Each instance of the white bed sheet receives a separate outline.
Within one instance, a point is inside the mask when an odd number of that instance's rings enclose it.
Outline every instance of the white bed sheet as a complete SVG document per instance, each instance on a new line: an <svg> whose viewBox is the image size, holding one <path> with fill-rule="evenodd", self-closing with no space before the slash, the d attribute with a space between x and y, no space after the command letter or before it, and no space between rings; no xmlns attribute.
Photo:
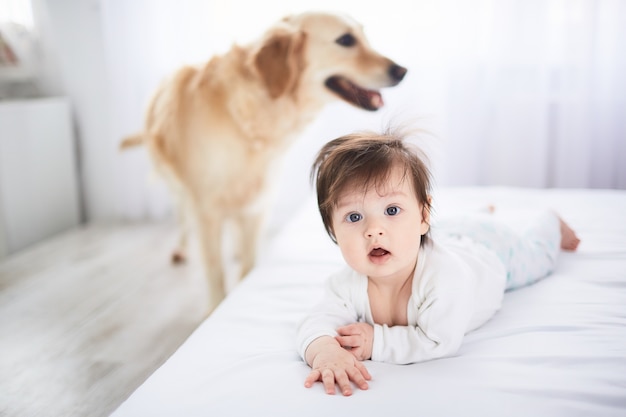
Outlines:
<svg viewBox="0 0 626 417"><path fill-rule="evenodd" d="M460 351L453 357L404 366L370 362L365 363L373 377L368 391L356 391L352 397L326 396L320 383L308 390L302 386L309 369L297 355L294 342L297 323L322 294L322 285L328 275L343 264L338 250L325 234L312 197L274 241L263 260L165 364L164 363L112 416L288 416L383 415L390 412L397 416L626 416L626 192L605 190L549 190L479 187L440 189L435 194L435 216L451 211L493 203L498 207L547 206L557 209L577 231L583 242L575 254L563 253L555 274L537 284L505 294L503 307L489 323L466 336Z"/></svg>

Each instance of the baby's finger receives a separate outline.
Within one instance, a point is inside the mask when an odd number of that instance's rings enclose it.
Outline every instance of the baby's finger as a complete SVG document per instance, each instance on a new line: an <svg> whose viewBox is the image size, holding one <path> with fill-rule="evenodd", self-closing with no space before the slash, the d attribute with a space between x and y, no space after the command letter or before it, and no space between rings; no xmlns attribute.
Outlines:
<svg viewBox="0 0 626 417"><path fill-rule="evenodd" d="M369 372L365 366L362 362L357 362L355 365L356 367L360 372L366 380L371 380L372 378Z"/></svg>
<svg viewBox="0 0 626 417"><path fill-rule="evenodd" d="M343 348L348 347L352 348L356 347L361 346L362 338L359 336L336 336L336 339Z"/></svg>
<svg viewBox="0 0 626 417"><path fill-rule="evenodd" d="M357 360L361 361L367 359L365 358L364 349L361 347L354 347L349 350L349 351Z"/></svg>
<svg viewBox="0 0 626 417"><path fill-rule="evenodd" d="M321 374L319 370L312 370L309 374L305 380L305 384L304 382L305 387L309 388L313 386L313 384L321 378Z"/></svg>
<svg viewBox="0 0 626 417"><path fill-rule="evenodd" d="M338 371L337 371L336 375L335 375L337 383L340 389L342 394L345 396L350 396L352 393L352 388L350 382L350 380L347 373L342 370Z"/></svg>
<svg viewBox="0 0 626 417"><path fill-rule="evenodd" d="M351 324L349 325L348 325L337 328L337 333L342 336L346 336L353 335L358 333L358 329L356 325L355 324Z"/></svg>
<svg viewBox="0 0 626 417"><path fill-rule="evenodd" d="M323 369L321 372L321 376L323 384L325 388L326 393L330 395L334 395L335 393L335 375L333 371L329 369Z"/></svg>
<svg viewBox="0 0 626 417"><path fill-rule="evenodd" d="M347 371L350 379L354 382L356 386L363 390L367 390L368 388L368 384L364 376L360 370L355 367Z"/></svg>

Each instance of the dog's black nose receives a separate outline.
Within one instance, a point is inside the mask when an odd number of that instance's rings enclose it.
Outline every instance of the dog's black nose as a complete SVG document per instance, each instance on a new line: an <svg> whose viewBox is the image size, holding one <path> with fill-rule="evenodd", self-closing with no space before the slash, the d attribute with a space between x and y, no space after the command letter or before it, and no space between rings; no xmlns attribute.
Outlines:
<svg viewBox="0 0 626 417"><path fill-rule="evenodd" d="M407 69L403 67L396 64L392 64L389 68L389 74L394 81L399 82L402 80L407 72Z"/></svg>

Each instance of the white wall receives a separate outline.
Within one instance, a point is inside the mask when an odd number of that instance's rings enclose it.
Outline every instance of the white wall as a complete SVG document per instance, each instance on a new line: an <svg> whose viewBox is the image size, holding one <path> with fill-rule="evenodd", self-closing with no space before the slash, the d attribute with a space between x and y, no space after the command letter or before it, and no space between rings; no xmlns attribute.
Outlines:
<svg viewBox="0 0 626 417"><path fill-rule="evenodd" d="M117 152L115 145L111 139L110 96L109 92L110 86L102 36L102 27L101 2L97 0L33 0L35 18L40 31L40 39L43 45L44 85L47 94L65 94L71 99L78 154L81 193L86 217L91 220L116 218L118 214L116 210L116 185L114 181Z"/></svg>
<svg viewBox="0 0 626 417"><path fill-rule="evenodd" d="M79 207L73 151L74 147L68 99L63 98L42 98L24 100L0 101L0 124L2 131L0 138L0 260L3 255L15 252L52 235L76 226L79 222Z"/></svg>

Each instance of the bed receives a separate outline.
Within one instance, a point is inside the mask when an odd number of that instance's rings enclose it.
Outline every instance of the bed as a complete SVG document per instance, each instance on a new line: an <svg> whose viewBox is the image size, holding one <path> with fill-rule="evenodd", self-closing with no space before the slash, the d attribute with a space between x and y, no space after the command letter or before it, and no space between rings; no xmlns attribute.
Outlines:
<svg viewBox="0 0 626 417"><path fill-rule="evenodd" d="M453 357L410 365L394 365L370 362L365 363L373 377L368 391L357 391L350 397L325 395L321 383L307 390L302 384L309 370L296 353L295 334L297 323L322 294L324 279L343 264L338 250L325 234L312 196L301 204L301 208L272 240L260 263L169 359L114 412L113 417L146 416L294 416L383 415L390 412L395 416L626 416L626 190L532 189L501 187L439 188L434 194L434 223L439 215L492 203L500 210L525 206L548 206L556 209L577 231L582 241L577 253L562 253L555 274L531 286L506 293L501 310L486 325L467 335L460 350Z"/></svg>

